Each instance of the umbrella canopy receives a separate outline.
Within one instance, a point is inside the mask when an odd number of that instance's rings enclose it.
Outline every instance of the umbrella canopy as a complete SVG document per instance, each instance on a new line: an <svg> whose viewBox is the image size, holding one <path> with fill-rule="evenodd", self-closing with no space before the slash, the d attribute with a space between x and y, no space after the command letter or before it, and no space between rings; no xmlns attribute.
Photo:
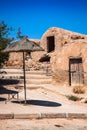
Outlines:
<svg viewBox="0 0 87 130"><path fill-rule="evenodd" d="M34 42L30 41L28 38L24 37L23 39L15 42L11 44L5 49L1 52L26 52L29 51L27 52L38 51L43 51L45 50Z"/></svg>
<svg viewBox="0 0 87 130"><path fill-rule="evenodd" d="M25 69L25 57L24 52L28 52L26 51L30 52L37 51L43 51L45 50L34 42L32 42L27 38L26 37L22 39L22 40L14 42L14 43L9 45L7 48L2 51L3 53L16 52L23 52L23 66L24 80L24 90L25 102L26 104L26 82Z"/></svg>

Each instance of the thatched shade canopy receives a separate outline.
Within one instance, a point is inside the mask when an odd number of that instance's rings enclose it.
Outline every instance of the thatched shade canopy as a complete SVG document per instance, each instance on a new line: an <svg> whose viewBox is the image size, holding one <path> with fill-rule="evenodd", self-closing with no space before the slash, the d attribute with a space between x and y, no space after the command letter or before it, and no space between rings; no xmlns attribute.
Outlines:
<svg viewBox="0 0 87 130"><path fill-rule="evenodd" d="M22 39L22 40L14 42L14 43L9 45L7 48L2 51L3 52L26 52L29 51L27 52L38 51L43 51L45 50L34 42L30 41L29 39L25 37L25 38Z"/></svg>

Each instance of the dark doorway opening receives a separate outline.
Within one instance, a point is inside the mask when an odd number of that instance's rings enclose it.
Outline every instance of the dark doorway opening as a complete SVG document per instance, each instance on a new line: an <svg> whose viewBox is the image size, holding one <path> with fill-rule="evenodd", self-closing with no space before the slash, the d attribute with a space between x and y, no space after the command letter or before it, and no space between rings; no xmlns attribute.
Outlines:
<svg viewBox="0 0 87 130"><path fill-rule="evenodd" d="M47 51L48 53L52 51L54 51L55 47L55 41L54 36L50 36L48 37L47 38Z"/></svg>
<svg viewBox="0 0 87 130"><path fill-rule="evenodd" d="M70 58L69 61L69 82L70 86L78 86L79 85L80 86L84 84L84 72L83 67L82 58Z"/></svg>
<svg viewBox="0 0 87 130"><path fill-rule="evenodd" d="M50 62L50 56L45 54L38 60L41 62Z"/></svg>

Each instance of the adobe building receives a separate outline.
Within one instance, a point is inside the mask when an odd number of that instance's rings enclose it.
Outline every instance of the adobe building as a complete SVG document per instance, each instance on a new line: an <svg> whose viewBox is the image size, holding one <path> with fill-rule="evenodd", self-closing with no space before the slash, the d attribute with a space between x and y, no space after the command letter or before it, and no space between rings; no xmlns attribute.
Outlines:
<svg viewBox="0 0 87 130"><path fill-rule="evenodd" d="M85 35L80 34L58 28L53 27L49 29L48 29L43 35L40 41L40 46L44 48L45 50L45 51L37 56L40 56L36 59L38 59L43 55L41 54L46 54L50 56L51 57L50 60L51 67L53 74L53 80L57 81L58 83L70 86L74 86L81 85L79 86L86 85L87 85L87 36Z"/></svg>
<svg viewBox="0 0 87 130"><path fill-rule="evenodd" d="M43 36L41 40L41 44L44 49L45 47L45 51L50 55L51 55L51 65L53 73L53 76L54 80L58 80L56 81L62 84L73 86L78 85L87 85L87 36L76 33L61 29L57 28L50 28Z"/></svg>
<svg viewBox="0 0 87 130"><path fill-rule="evenodd" d="M38 44L46 51L38 52L32 52L31 54L32 60L35 64L40 63L39 65L41 65L40 60L43 56L46 57L48 56L49 57L47 62L49 62L51 67L53 79L53 81L56 81L57 83L69 86L74 86L78 85L82 86L83 85L87 85L87 36L82 34L76 33L62 29L53 27L51 28L49 28L43 35L41 39ZM28 62L27 64L29 64ZM43 62L44 64L44 61Z"/></svg>

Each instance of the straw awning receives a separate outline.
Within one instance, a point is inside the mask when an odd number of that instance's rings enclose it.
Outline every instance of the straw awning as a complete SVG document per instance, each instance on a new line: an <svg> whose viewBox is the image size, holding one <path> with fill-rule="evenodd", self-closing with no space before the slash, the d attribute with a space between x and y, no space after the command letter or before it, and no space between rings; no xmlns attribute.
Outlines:
<svg viewBox="0 0 87 130"><path fill-rule="evenodd" d="M29 51L27 52L38 51L43 51L45 50L34 42L30 41L28 38L24 37L23 39L15 42L11 44L5 49L4 48L3 52L26 52Z"/></svg>

